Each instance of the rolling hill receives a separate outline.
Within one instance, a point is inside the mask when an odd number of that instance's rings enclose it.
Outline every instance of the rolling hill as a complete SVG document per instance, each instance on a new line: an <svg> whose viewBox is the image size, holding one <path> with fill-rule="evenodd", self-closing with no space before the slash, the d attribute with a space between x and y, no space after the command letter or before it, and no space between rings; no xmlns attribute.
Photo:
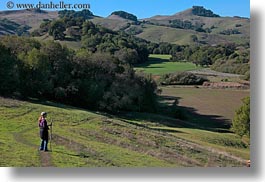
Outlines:
<svg viewBox="0 0 265 182"><path fill-rule="evenodd" d="M24 10L20 10L4 11L0 11L0 19L7 19L21 25L26 25L32 28L29 30L31 31L38 28L44 19L50 19L52 20L58 18L58 12L54 11L46 11L34 9L26 9Z"/></svg>
<svg viewBox="0 0 265 182"><path fill-rule="evenodd" d="M196 6L185 11L174 14L170 16L156 16L142 20L149 23L153 25L165 27L174 27L173 30L169 28L167 29L160 30L164 34L156 34L156 36L160 38L160 42L166 41L167 43L168 39L163 37L166 35L176 38L171 39L171 43L178 43L182 40L184 44L188 42L192 43L191 38L190 40L186 39L192 35L197 35L198 39L206 43L211 44L215 44L229 42L234 42L241 43L249 41L250 27L250 21L248 18L236 17L222 17L218 16L214 17L204 16L199 16L193 13ZM147 35L154 38L155 34L147 28L143 29L143 33L138 35L139 37L146 38ZM194 30L193 26L197 26L195 25L201 26L202 30ZM238 33L225 33L229 30L238 30ZM178 34L184 35L180 32L185 32L184 36L178 36ZM184 26L189 25L191 26Z"/></svg>
<svg viewBox="0 0 265 182"><path fill-rule="evenodd" d="M199 6L193 6L193 7L181 12L179 12L173 15L164 16L158 15L148 18L137 20L136 16L122 11L114 12L106 18L97 16L93 16L90 21L94 23L118 32L120 30L152 42L166 42L183 45L190 44L208 44L210 45L224 43L249 43L250 31L250 19L236 16L234 17L221 17L215 14L211 11ZM26 25L30 27L29 32L31 32L39 27L39 26L44 19L48 19L53 20L59 17L58 12L54 11L32 10L19 10L15 11L4 11L0 12L1 19L6 19L14 22L20 25ZM12 34L12 31L8 30L4 31L2 26L1 28L1 34Z"/></svg>

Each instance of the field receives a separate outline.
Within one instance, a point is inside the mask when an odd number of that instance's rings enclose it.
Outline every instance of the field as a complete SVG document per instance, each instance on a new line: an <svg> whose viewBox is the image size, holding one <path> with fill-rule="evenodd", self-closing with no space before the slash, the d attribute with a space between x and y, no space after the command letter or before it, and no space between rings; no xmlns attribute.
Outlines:
<svg viewBox="0 0 265 182"><path fill-rule="evenodd" d="M44 166L67 167L174 167L197 166L203 167L210 166L245 166L245 160L249 158L249 148L243 143L239 137L229 132L221 133L195 127L188 121L184 121L157 114L139 113L123 113L118 116L109 115L105 113L93 112L50 102L39 102L35 101L28 102L2 98L0 96L0 147L1 153L0 166L20 166L35 167ZM54 124L52 130L52 140L50 148L51 152L38 152L39 141L37 119L41 111L48 111L48 123L52 120Z"/></svg>
<svg viewBox="0 0 265 182"><path fill-rule="evenodd" d="M231 120L235 113L230 111L236 110L239 106L240 100L245 97L249 95L249 90L245 90L219 89L196 88L194 87L163 87L162 90L163 90L162 95L169 96L167 95L178 97L178 105L186 107L190 107L192 106L197 109L198 114L205 114L210 113L223 116L227 119ZM218 97L218 102L216 102ZM229 107L230 109L226 109Z"/></svg>
<svg viewBox="0 0 265 182"><path fill-rule="evenodd" d="M151 54L149 57L149 61L142 64L140 64L135 67L137 71L142 71L145 73L156 75L160 75L174 72L181 71L187 71L199 69L202 67L197 67L196 65L191 63L175 62L169 62L171 55L165 55Z"/></svg>

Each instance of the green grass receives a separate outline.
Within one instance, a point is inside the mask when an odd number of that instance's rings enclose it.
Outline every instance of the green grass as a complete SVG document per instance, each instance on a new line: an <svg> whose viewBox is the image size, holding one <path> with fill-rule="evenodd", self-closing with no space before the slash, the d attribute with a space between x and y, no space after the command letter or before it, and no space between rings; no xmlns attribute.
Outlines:
<svg viewBox="0 0 265 182"><path fill-rule="evenodd" d="M169 127L167 122L178 122L178 120L160 115L144 113L127 113L127 115L116 116L92 112L77 108L49 102L28 102L2 98L0 96L0 147L1 153L0 166L36 167L43 166L68 167L169 167L202 166L242 166L249 153L248 149L240 144L240 139L234 134L227 133L221 134L214 132L209 132L199 129L184 128L183 124L179 122L179 127ZM53 129L52 152L45 153L38 150L39 141L37 119L41 111L46 111L48 114L47 122L54 121ZM234 159L235 156L241 157L244 159ZM173 131L180 130L180 132Z"/></svg>
<svg viewBox="0 0 265 182"><path fill-rule="evenodd" d="M194 70L202 68L195 65L195 64L183 62L169 62L171 55L167 55L151 54L149 57L149 61L142 64L139 64L135 66L135 69L138 71L142 71L145 73L156 75L161 75L169 73L177 72L182 71L187 71Z"/></svg>

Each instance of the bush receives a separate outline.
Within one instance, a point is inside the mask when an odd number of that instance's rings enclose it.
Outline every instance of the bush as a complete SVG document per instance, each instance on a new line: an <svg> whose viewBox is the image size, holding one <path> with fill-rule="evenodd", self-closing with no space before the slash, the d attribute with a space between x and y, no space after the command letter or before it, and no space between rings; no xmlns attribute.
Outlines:
<svg viewBox="0 0 265 182"><path fill-rule="evenodd" d="M205 77L197 76L194 74L186 72L179 72L177 73L167 74L163 75L160 81L161 85L201 85L204 83L202 82L208 81Z"/></svg>
<svg viewBox="0 0 265 182"><path fill-rule="evenodd" d="M243 99L243 104L236 112L234 118L232 122L232 131L233 131L237 134L242 137L245 135L248 137L250 137L250 97L247 97Z"/></svg>
<svg viewBox="0 0 265 182"><path fill-rule="evenodd" d="M134 21L137 21L137 17L135 15L128 13L124 11L116 11L112 13L112 15L116 15L122 17L122 18Z"/></svg>

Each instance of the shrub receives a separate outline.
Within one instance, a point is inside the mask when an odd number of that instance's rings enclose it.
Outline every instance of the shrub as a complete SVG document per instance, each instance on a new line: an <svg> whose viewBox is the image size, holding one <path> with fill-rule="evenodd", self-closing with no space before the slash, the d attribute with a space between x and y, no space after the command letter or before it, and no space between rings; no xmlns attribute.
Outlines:
<svg viewBox="0 0 265 182"><path fill-rule="evenodd" d="M237 134L242 137L245 135L248 137L250 137L250 97L247 97L243 99L243 104L236 112L234 118L232 122L232 131L233 131Z"/></svg>
<svg viewBox="0 0 265 182"><path fill-rule="evenodd" d="M161 84L164 85L201 85L204 83L202 82L208 81L205 77L197 76L194 74L186 72L177 72L179 73L175 73L167 74L163 75L160 81Z"/></svg>

